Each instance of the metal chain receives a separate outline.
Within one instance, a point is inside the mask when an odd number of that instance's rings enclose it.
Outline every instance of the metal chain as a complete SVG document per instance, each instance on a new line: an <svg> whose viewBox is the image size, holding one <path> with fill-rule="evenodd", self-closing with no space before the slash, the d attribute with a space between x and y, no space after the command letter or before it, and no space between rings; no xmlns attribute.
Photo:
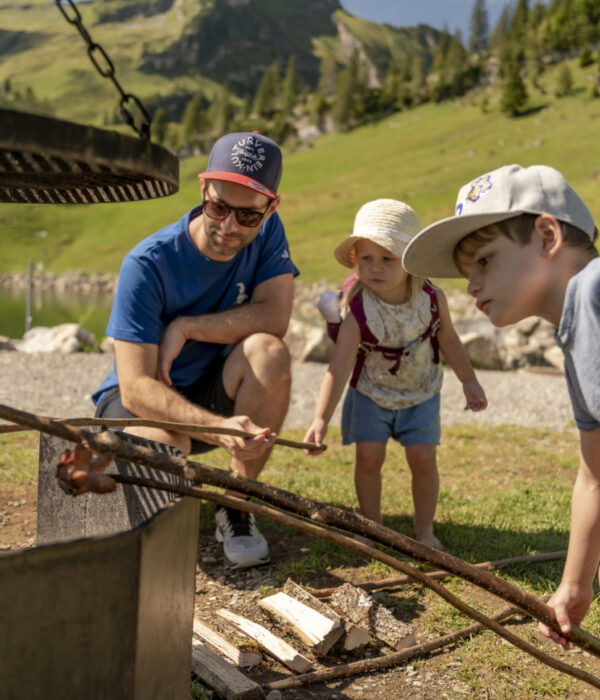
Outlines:
<svg viewBox="0 0 600 700"><path fill-rule="evenodd" d="M94 42L84 25L78 9L72 0L54 0L67 22L75 26L87 44L87 53L93 65L102 77L110 79L120 94L120 101L119 105L121 114L125 122L132 127L139 136L146 140L150 140L150 133L152 120L142 103L135 95L125 92L116 77L114 65L100 44ZM129 110L129 105L135 106L143 118L139 126L135 123L134 114Z"/></svg>

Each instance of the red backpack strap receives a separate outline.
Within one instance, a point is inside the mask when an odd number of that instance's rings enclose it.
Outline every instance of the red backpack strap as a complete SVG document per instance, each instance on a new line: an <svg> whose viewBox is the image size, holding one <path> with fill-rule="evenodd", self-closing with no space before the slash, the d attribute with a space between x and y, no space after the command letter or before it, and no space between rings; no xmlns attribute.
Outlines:
<svg viewBox="0 0 600 700"><path fill-rule="evenodd" d="M351 273L344 281L338 295L340 301L346 293L347 294L350 289L358 277L357 273ZM337 342L337 338L341 324L341 321L337 322L327 322L327 331L328 335L333 342Z"/></svg>
<svg viewBox="0 0 600 700"><path fill-rule="evenodd" d="M439 342L436 335L440 325L440 316L437 295L432 285L427 282L423 285L423 290L429 295L430 299L431 322L426 332L422 337L423 341L428 337L432 346L434 364L438 364L440 360L439 357Z"/></svg>
<svg viewBox="0 0 600 700"><path fill-rule="evenodd" d="M367 353L377 345L377 339L368 327L362 299L362 292L359 292L350 302L350 310L353 314L360 328L361 340L358 349L357 356L350 382L350 386L355 388L366 359Z"/></svg>

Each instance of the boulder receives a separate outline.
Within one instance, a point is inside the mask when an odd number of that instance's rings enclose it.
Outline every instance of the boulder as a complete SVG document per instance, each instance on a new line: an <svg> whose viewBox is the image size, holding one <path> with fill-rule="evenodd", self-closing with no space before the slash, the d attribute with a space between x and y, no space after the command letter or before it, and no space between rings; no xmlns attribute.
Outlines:
<svg viewBox="0 0 600 700"><path fill-rule="evenodd" d="M88 349L97 350L96 336L75 323L66 323L51 327L35 327L26 332L21 341L15 341L17 349L22 352L31 353L63 353L68 354Z"/></svg>

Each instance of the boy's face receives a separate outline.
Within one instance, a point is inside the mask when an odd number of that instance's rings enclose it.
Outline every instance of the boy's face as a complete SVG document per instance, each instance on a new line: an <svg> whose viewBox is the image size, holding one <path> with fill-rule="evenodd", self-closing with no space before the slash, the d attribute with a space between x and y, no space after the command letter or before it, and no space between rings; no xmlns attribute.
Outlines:
<svg viewBox="0 0 600 700"><path fill-rule="evenodd" d="M495 326L502 327L519 321L530 316L542 315L548 287L549 266L545 264L546 257L542 253L539 237L534 235L529 243L523 244L516 242L504 235L500 235L480 246L461 267L469 281L467 290L476 300L477 307L486 314Z"/></svg>

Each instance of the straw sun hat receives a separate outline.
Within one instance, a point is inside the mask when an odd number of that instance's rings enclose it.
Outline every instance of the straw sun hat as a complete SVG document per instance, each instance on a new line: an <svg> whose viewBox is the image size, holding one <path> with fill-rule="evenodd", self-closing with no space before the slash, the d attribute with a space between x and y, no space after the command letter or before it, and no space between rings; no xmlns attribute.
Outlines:
<svg viewBox="0 0 600 700"><path fill-rule="evenodd" d="M383 247L396 256L401 258L405 247L421 229L421 224L414 210L408 205L400 201L389 199L378 199L365 203L356 214L352 235L347 238L335 249L334 254L338 262L347 267L352 268L356 262L354 247L358 240L367 239Z"/></svg>

